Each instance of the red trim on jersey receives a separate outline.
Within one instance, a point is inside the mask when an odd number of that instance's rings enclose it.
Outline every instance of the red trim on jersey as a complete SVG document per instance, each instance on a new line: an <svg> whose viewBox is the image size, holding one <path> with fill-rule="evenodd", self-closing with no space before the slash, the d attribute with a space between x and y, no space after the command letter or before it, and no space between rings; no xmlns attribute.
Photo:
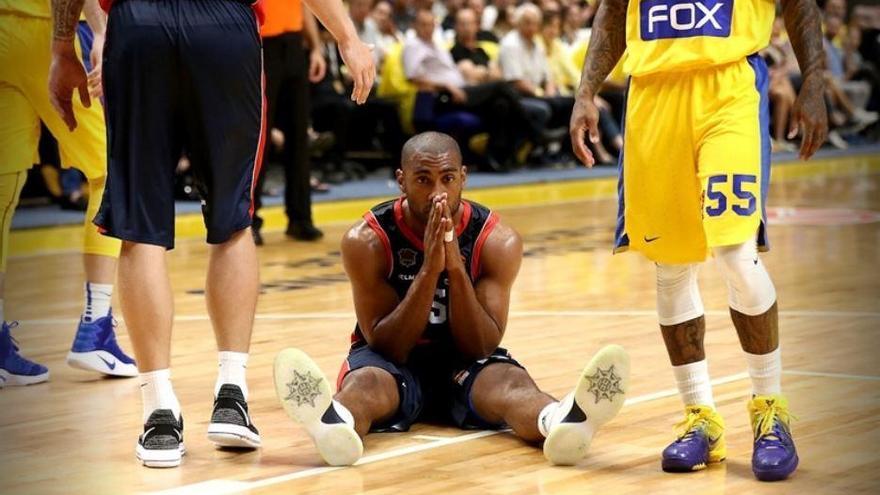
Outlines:
<svg viewBox="0 0 880 495"><path fill-rule="evenodd" d="M250 200L249 215L252 219L255 211L255 194L259 179L263 161L263 155L267 131L267 112L266 85L263 55L261 49L261 114L260 133L258 141L258 147L256 151L252 176L252 181L250 195Z"/></svg>
<svg viewBox="0 0 880 495"><path fill-rule="evenodd" d="M403 235L419 250L424 251L424 247L423 240L406 224L402 205L405 198L401 197L394 203L393 207L395 220ZM456 236L459 237L468 225L472 215L472 206L468 201L461 200L462 214L460 221L456 229Z"/></svg>
<svg viewBox="0 0 880 495"><path fill-rule="evenodd" d="M481 268L481 257L483 245L492 231L499 222L500 220L497 214L493 212L491 212L475 242L471 265L471 278L475 281L480 274Z"/></svg>
<svg viewBox="0 0 880 495"><path fill-rule="evenodd" d="M342 364L339 371L337 378L336 384L337 388L337 391L341 389L343 380L347 374L350 370L350 366L347 359L345 359Z"/></svg>
<svg viewBox="0 0 880 495"><path fill-rule="evenodd" d="M368 226L378 235L385 249L388 266L388 277L390 278L393 271L393 255L390 241L384 229L378 221L373 212L369 210L363 217Z"/></svg>

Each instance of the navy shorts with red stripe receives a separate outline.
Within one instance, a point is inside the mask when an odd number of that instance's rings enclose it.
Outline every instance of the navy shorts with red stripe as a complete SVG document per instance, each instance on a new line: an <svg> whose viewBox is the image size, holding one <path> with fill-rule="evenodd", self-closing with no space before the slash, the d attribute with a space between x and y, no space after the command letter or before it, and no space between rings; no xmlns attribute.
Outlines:
<svg viewBox="0 0 880 495"><path fill-rule="evenodd" d="M463 359L454 352L432 344L419 345L414 348L406 364L395 364L362 342L356 342L352 347L346 360L342 365L337 382L337 388L341 388L343 381L348 374L358 369L370 367L382 369L394 377L398 385L399 401L398 410L389 420L371 425L371 432L397 432L408 431L412 424L418 421L432 421L452 424L463 429L503 429L508 425L492 423L482 418L475 409L472 399L472 388L478 374L489 365L502 363L525 369L503 348L497 348L489 357L475 361Z"/></svg>
<svg viewBox="0 0 880 495"><path fill-rule="evenodd" d="M251 225L253 190L260 167L265 136L261 42L256 18L248 0L117 0L110 9L103 63L103 78L108 135L108 177L102 205L94 221L106 235L129 241L173 248L175 215L174 186L178 161L184 153L191 163L196 189L201 198L208 243L219 244Z"/></svg>

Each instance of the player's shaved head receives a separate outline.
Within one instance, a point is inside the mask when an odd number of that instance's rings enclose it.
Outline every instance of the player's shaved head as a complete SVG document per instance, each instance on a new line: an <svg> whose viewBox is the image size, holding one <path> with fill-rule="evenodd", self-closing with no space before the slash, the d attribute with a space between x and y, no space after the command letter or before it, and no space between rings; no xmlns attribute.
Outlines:
<svg viewBox="0 0 880 495"><path fill-rule="evenodd" d="M405 169L422 162L444 162L461 167L462 157L458 143L449 135L437 132L425 132L416 135L409 139L403 146L401 157L401 168Z"/></svg>

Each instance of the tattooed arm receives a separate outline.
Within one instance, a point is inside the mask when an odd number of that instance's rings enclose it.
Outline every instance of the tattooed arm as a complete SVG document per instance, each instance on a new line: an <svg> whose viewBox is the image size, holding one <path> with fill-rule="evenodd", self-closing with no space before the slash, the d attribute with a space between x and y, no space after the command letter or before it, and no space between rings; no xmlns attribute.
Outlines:
<svg viewBox="0 0 880 495"><path fill-rule="evenodd" d="M571 139L574 152L585 165L591 167L595 161L585 142L585 133L589 130L590 140L595 143L599 141L598 120L598 110L593 102L593 98L608 75L616 65L626 48L626 15L628 0L601 0L594 22L581 80L577 93L570 124Z"/></svg>
<svg viewBox="0 0 880 495"><path fill-rule="evenodd" d="M90 99L88 89L87 75L75 51L74 43L77 24L82 11L84 0L52 0L53 28L52 59L49 75L49 94L52 105L60 115L70 130L73 131L77 125L73 110L73 91L75 87L78 91L81 101L85 107L90 107Z"/></svg>
<svg viewBox="0 0 880 495"><path fill-rule="evenodd" d="M785 25L802 73L802 85L792 111L788 139L794 138L800 130L802 137L800 157L805 160L811 157L824 142L827 135L827 113L824 98L824 68L825 56L823 45L819 13L815 0L782 0L782 8Z"/></svg>

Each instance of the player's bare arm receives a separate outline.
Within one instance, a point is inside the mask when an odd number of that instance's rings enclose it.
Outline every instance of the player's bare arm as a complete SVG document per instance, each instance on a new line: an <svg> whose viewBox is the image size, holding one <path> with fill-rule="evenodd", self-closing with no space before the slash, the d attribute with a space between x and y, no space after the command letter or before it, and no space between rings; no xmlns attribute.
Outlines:
<svg viewBox="0 0 880 495"><path fill-rule="evenodd" d="M74 88L78 90L81 101L86 108L90 106L87 75L75 51L74 42L77 24L82 11L84 0L52 0L53 31L52 58L48 83L51 103L71 131L76 128L77 124L73 110L72 100Z"/></svg>
<svg viewBox="0 0 880 495"><path fill-rule="evenodd" d="M825 54L823 48L819 9L814 0L782 0L783 15L787 31L802 73L802 85L792 110L790 124L789 139L794 138L799 131L802 137L800 157L805 160L810 158L824 142L828 133L827 113L824 98L825 85L823 76L825 61Z"/></svg>
<svg viewBox="0 0 880 495"><path fill-rule="evenodd" d="M376 73L371 48L360 41L353 23L341 1L342 0L304 0L304 2L338 42L341 55L345 64L348 68L354 83L351 99L361 105L365 102L373 85Z"/></svg>
<svg viewBox="0 0 880 495"><path fill-rule="evenodd" d="M447 243L446 256L450 295L450 330L458 351L472 359L481 359L490 355L499 346L506 327L512 286L520 268L522 256L522 239L512 228L498 224L486 239L482 253L482 272L476 284L472 284L459 252L457 239Z"/></svg>
<svg viewBox="0 0 880 495"><path fill-rule="evenodd" d="M405 362L411 350L422 336L427 324L438 279L444 265L442 259L438 261L438 251L442 251L441 215L432 213L425 237L425 262L403 300L399 300L396 292L386 280L389 268L383 245L377 235L365 222L361 222L350 230L342 240L343 265L351 281L356 314L359 326L369 346L389 359L399 363Z"/></svg>
<svg viewBox="0 0 880 495"><path fill-rule="evenodd" d="M596 14L580 84L578 89L570 123L570 133L573 150L581 162L590 167L596 162L584 141L587 130L592 143L600 140L598 128L599 113L594 103L593 98L608 75L619 61L626 48L626 22L627 0L602 0Z"/></svg>

